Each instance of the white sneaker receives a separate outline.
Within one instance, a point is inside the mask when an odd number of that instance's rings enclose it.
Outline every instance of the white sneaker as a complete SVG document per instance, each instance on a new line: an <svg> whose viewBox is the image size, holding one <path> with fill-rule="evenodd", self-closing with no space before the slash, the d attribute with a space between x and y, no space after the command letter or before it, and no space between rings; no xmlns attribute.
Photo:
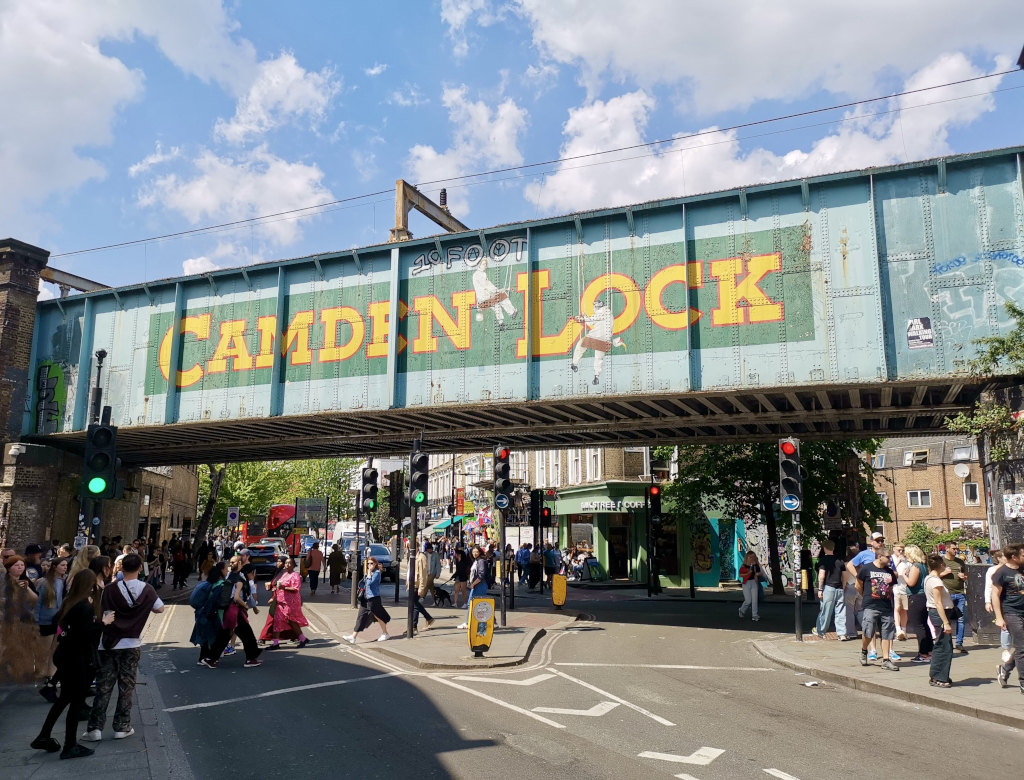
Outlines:
<svg viewBox="0 0 1024 780"><path fill-rule="evenodd" d="M80 738L85 741L94 742L98 742L102 740L102 732L98 729L94 729L96 730L87 731L82 734Z"/></svg>
<svg viewBox="0 0 1024 780"><path fill-rule="evenodd" d="M343 635L342 639L347 642L352 643L350 644L355 644L355 639L356 639L354 634L350 634L346 635Z"/></svg>
<svg viewBox="0 0 1024 780"><path fill-rule="evenodd" d="M379 642L386 641L390 639L390 638L389 634L385 633L378 637L379 638L375 641Z"/></svg>
<svg viewBox="0 0 1024 780"><path fill-rule="evenodd" d="M135 731L133 727L130 727L128 731L114 731L113 736L114 739L123 739L134 735Z"/></svg>
<svg viewBox="0 0 1024 780"><path fill-rule="evenodd" d="M458 631L459 630L463 630L468 629L468 625L467 623L463 623L457 626Z"/></svg>

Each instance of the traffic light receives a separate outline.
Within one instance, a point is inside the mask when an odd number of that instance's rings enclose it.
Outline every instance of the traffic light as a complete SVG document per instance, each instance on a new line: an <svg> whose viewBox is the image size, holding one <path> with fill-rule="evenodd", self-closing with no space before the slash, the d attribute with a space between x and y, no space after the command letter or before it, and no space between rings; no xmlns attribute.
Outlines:
<svg viewBox="0 0 1024 780"><path fill-rule="evenodd" d="M454 503L450 503L447 507L447 513L449 517L453 517L456 513L456 508Z"/></svg>
<svg viewBox="0 0 1024 780"><path fill-rule="evenodd" d="M416 441L410 460L409 500L413 511L426 505L429 474L429 454L420 451L420 445Z"/></svg>
<svg viewBox="0 0 1024 780"><path fill-rule="evenodd" d="M362 512L367 515L373 514L377 510L378 481L378 473L377 469L371 468L364 468L362 471L362 483L360 495L361 499L360 504Z"/></svg>
<svg viewBox="0 0 1024 780"><path fill-rule="evenodd" d="M662 512L661 501L661 487L652 483L647 489L650 514L653 522L660 522Z"/></svg>
<svg viewBox="0 0 1024 780"><path fill-rule="evenodd" d="M114 498L116 491L116 476L117 464L116 449L117 427L106 424L92 424L88 426L82 473L83 496L87 498L99 499Z"/></svg>
<svg viewBox="0 0 1024 780"><path fill-rule="evenodd" d="M549 507L543 506L540 511L540 524L544 527L548 527L552 525L552 511Z"/></svg>
<svg viewBox="0 0 1024 780"><path fill-rule="evenodd" d="M499 494L510 496L513 490L513 485L511 479L509 457L510 459L510 451L507 447L501 446L495 446L493 455L494 492L496 496Z"/></svg>
<svg viewBox="0 0 1024 780"><path fill-rule="evenodd" d="M529 515L530 521L530 525L538 528L541 524L541 510L543 506L544 494L544 489L533 489L530 493Z"/></svg>
<svg viewBox="0 0 1024 780"><path fill-rule="evenodd" d="M779 440L779 460L780 502L782 509L786 511L799 511L802 506L803 499L802 490L803 473L800 463L800 448L798 440L791 437Z"/></svg>

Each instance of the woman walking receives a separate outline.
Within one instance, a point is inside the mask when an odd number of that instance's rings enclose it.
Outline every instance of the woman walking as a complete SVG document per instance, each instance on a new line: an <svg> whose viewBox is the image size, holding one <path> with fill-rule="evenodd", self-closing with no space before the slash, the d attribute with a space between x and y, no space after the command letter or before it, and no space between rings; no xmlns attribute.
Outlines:
<svg viewBox="0 0 1024 780"><path fill-rule="evenodd" d="M363 580L365 594L359 598L360 602L360 609L357 616L353 632L342 637L348 642L355 644L359 633L370 625L375 619L380 626L382 632L376 641L385 641L390 638L387 632L387 625L390 621L390 615L383 606L380 591L381 573L382 567L375 557L369 557L366 562L366 573Z"/></svg>
<svg viewBox="0 0 1024 780"><path fill-rule="evenodd" d="M35 618L38 625L40 635L43 639L47 662L47 680L39 692L43 697L52 703L57 700L56 677L56 668L53 662L53 655L57 646L57 616L63 603L65 590L65 578L70 564L68 559L56 559L50 566L42 579L37 580L36 585L38 596L35 609Z"/></svg>
<svg viewBox="0 0 1024 780"><path fill-rule="evenodd" d="M758 607L759 591L761 587L762 571L756 554L752 551L747 551L739 571L744 599L737 614L742 619L745 615L745 611L749 609L753 623L759 621Z"/></svg>
<svg viewBox="0 0 1024 780"><path fill-rule="evenodd" d="M94 751L77 743L76 736L79 715L84 714L83 709L88 690L99 664L98 649L101 633L100 608L100 591L96 584L96 575L86 568L76 574L69 588L57 618L61 633L54 659L61 681L60 694L49 710L39 735L30 745L33 749L55 752L62 749L60 743L51 736L52 730L64 709L68 708L65 729L65 742L59 758L68 759L92 755ZM115 615L109 613L103 616L103 622L112 623Z"/></svg>
<svg viewBox="0 0 1024 780"><path fill-rule="evenodd" d="M928 573L925 556L921 548L915 545L905 545L905 555L911 565L906 571L904 578L907 586L907 631L916 635L918 642L918 652L912 662L919 663L930 663L934 643L929 625L927 610L927 598L925 592L925 580Z"/></svg>
<svg viewBox="0 0 1024 780"><path fill-rule="evenodd" d="M295 570L295 564L293 559L289 557L284 564L284 574L276 581L274 595L276 606L273 621L273 642L272 647L278 647L282 632L290 630L297 632L299 648L304 647L308 640L304 635L301 628L309 624L302 611L300 590L301 584L301 577Z"/></svg>
<svg viewBox="0 0 1024 780"><path fill-rule="evenodd" d="M95 545L84 545L75 556L68 571L67 580L68 584L72 581L79 571L90 568L90 562L101 554L100 548Z"/></svg>
<svg viewBox="0 0 1024 780"><path fill-rule="evenodd" d="M469 584L470 590L465 621L457 627L461 629L466 629L471 618L472 600L476 598L485 596L488 590L487 575L487 566L480 548L476 545L472 550L473 561L469 575Z"/></svg>
<svg viewBox="0 0 1024 780"><path fill-rule="evenodd" d="M43 663L41 659L39 634L34 617L34 612L38 597L27 579L21 579L26 567L24 559L17 555L11 555L3 562L6 569L3 583L0 587L0 599L2 603L0 629L0 680L7 682L37 682L44 674Z"/></svg>
<svg viewBox="0 0 1024 780"><path fill-rule="evenodd" d="M273 639L274 625L274 619L277 607L276 588L278 582L285 573L285 563L289 557L285 555L278 555L277 560L277 568L271 580L266 586L270 596L268 604L268 615L263 628L259 636L259 642L265 643ZM278 640L299 640L299 631L288 628L279 632Z"/></svg>
<svg viewBox="0 0 1024 780"><path fill-rule="evenodd" d="M190 604L195 611L195 623L190 639L191 643L200 647L198 665L216 669L217 661L211 660L213 647L222 627L220 605L222 588L231 587L224 581L228 565L226 561L219 561L209 571L206 580L195 588L190 598Z"/></svg>
<svg viewBox="0 0 1024 780"><path fill-rule="evenodd" d="M462 608L468 601L468 582L471 565L471 561L464 547L460 546L456 547L453 554L454 583L454 602L456 608Z"/></svg>
<svg viewBox="0 0 1024 780"><path fill-rule="evenodd" d="M934 687L951 688L950 671L953 654L953 623L957 620L958 615L950 594L940 575L947 568L944 556L930 555L927 563L929 573L924 582L924 587L930 624L935 630L931 632L937 635L930 663L929 684Z"/></svg>

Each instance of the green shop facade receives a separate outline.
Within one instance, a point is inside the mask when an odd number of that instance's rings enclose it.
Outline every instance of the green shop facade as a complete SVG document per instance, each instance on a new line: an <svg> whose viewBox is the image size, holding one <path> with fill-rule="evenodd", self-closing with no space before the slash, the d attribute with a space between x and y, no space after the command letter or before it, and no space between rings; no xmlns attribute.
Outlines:
<svg viewBox="0 0 1024 780"><path fill-rule="evenodd" d="M571 547L576 543L583 542L591 544L595 555L610 579L647 582L648 561L645 502L646 483L635 481L617 481L613 480L560 489L554 504L554 514L558 524L558 540L561 548ZM689 587L689 577L691 549L688 529L681 529L676 521L666 514L655 543L659 576L663 587Z"/></svg>

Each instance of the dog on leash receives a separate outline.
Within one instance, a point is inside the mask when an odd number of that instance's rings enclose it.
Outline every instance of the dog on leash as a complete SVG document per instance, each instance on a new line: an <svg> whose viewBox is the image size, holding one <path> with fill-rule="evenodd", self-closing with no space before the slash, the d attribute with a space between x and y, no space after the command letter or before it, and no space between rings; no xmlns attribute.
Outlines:
<svg viewBox="0 0 1024 780"><path fill-rule="evenodd" d="M433 594L435 605L439 607L452 606L451 596L448 591L441 587L434 587Z"/></svg>

